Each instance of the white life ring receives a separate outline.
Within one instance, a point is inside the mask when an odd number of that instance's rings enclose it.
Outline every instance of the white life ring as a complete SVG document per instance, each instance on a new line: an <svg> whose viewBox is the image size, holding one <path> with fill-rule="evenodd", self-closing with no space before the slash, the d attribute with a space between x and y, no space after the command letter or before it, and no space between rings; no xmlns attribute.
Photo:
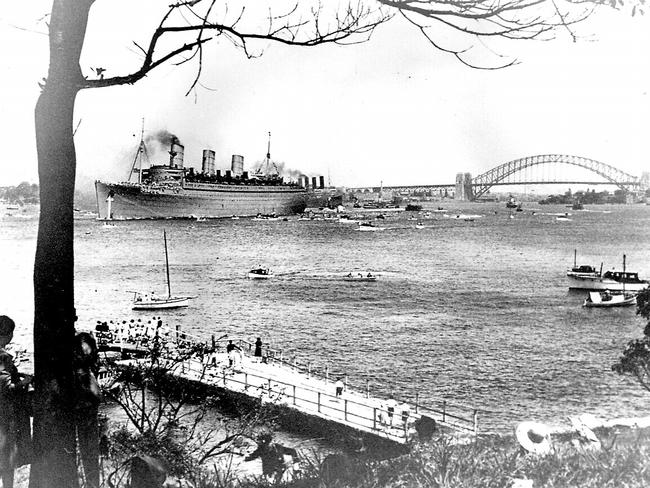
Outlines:
<svg viewBox="0 0 650 488"><path fill-rule="evenodd" d="M549 427L544 424L530 421L522 422L515 428L515 436L522 447L528 452L539 455L545 455L550 453L552 448L551 439L550 440L551 431Z"/></svg>

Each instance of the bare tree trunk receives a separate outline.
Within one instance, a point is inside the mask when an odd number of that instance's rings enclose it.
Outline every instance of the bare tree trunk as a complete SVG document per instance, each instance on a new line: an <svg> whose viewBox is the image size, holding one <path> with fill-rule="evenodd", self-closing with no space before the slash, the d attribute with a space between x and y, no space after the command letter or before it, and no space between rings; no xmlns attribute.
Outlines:
<svg viewBox="0 0 650 488"><path fill-rule="evenodd" d="M91 0L54 0L50 22L50 62L48 78L35 110L35 122L40 191L40 216L34 270L34 285L35 307L34 330L35 375L34 454L29 488L77 488L75 427L72 412L74 401L72 355L75 315L74 298L73 200L75 184L76 158L73 136L73 117L75 98L82 80L79 62Z"/></svg>

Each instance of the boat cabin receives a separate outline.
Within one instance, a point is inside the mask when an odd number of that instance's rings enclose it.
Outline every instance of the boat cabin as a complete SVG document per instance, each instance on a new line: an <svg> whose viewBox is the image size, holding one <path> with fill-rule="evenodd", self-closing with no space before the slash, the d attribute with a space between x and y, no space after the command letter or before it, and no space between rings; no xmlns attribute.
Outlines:
<svg viewBox="0 0 650 488"><path fill-rule="evenodd" d="M608 271L604 273L603 278L607 279L611 279L620 283L642 283L645 281L638 279L638 273L632 272Z"/></svg>
<svg viewBox="0 0 650 488"><path fill-rule="evenodd" d="M574 266L571 270L571 272L578 273L597 273L597 271L593 266L585 265L581 265L579 266Z"/></svg>

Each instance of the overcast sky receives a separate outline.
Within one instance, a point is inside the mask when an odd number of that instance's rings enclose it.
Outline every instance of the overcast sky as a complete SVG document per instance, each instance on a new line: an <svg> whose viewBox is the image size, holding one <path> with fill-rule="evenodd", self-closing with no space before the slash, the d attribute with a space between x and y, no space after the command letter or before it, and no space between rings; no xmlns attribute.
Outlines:
<svg viewBox="0 0 650 488"><path fill-rule="evenodd" d="M498 45L500 52L517 57L522 63L499 71L471 70L450 56L435 50L418 32L398 18L379 28L368 43L344 47L331 45L302 49L269 44L263 57L251 61L227 42L215 45L207 57L202 87L190 96L184 96L194 73L191 65L162 67L134 86L114 87L82 92L77 99L75 123L80 122L76 137L79 188L88 189L93 179L126 180L139 140L141 121L144 117L146 134L164 128L176 134L185 146L185 164L200 167L201 150L207 148L216 150L218 167L226 168L232 154L243 154L247 170L265 157L267 132L272 132L272 158L309 175L326 175L332 184L345 186L453 183L456 171L478 174L507 161L534 154L561 153L592 158L637 175L648 170L650 111L648 92L650 68L650 19L625 13L607 12L584 24L579 31L585 38L575 44L565 35L552 42L513 42ZM38 182L32 112L39 93L38 81L47 74L48 45L43 18L51 6L51 0L9 1L0 14L0 41L3 47L1 88L3 163L0 186L17 184L22 181ZM130 40L145 43L158 14L149 14L151 5L169 3L153 0L139 2L98 0L92 10L82 62L84 72L90 74L90 67L105 67L107 76L122 74L140 60Z"/></svg>

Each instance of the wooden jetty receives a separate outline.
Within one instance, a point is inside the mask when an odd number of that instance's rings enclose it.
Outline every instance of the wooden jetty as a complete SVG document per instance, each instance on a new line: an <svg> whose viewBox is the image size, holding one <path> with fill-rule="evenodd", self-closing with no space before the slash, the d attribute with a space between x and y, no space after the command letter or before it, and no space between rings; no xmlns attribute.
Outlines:
<svg viewBox="0 0 650 488"><path fill-rule="evenodd" d="M124 324L96 333L100 351L120 351L125 361L138 361L142 351L148 348L155 337L163 344L171 358L175 352L191 350L202 352L188 355L174 355L183 358L175 362L170 374L267 403L283 406L293 412L313 417L394 443L405 444L417 434L419 426L426 424L461 434L475 435L478 431L477 410L444 401L435 406L425 405L420 402L418 395L408 401L399 398L387 399L371 393L368 381L364 388L352 385L346 375L331 375L328 366L324 371L315 369L312 365L285 360L281 351L264 347L262 357L252 355L254 344L242 338L211 337L207 340L182 332L178 326L174 329L162 325ZM337 396L335 382L330 378L344 378L343 393ZM237 347L232 353L226 352L227 341Z"/></svg>

